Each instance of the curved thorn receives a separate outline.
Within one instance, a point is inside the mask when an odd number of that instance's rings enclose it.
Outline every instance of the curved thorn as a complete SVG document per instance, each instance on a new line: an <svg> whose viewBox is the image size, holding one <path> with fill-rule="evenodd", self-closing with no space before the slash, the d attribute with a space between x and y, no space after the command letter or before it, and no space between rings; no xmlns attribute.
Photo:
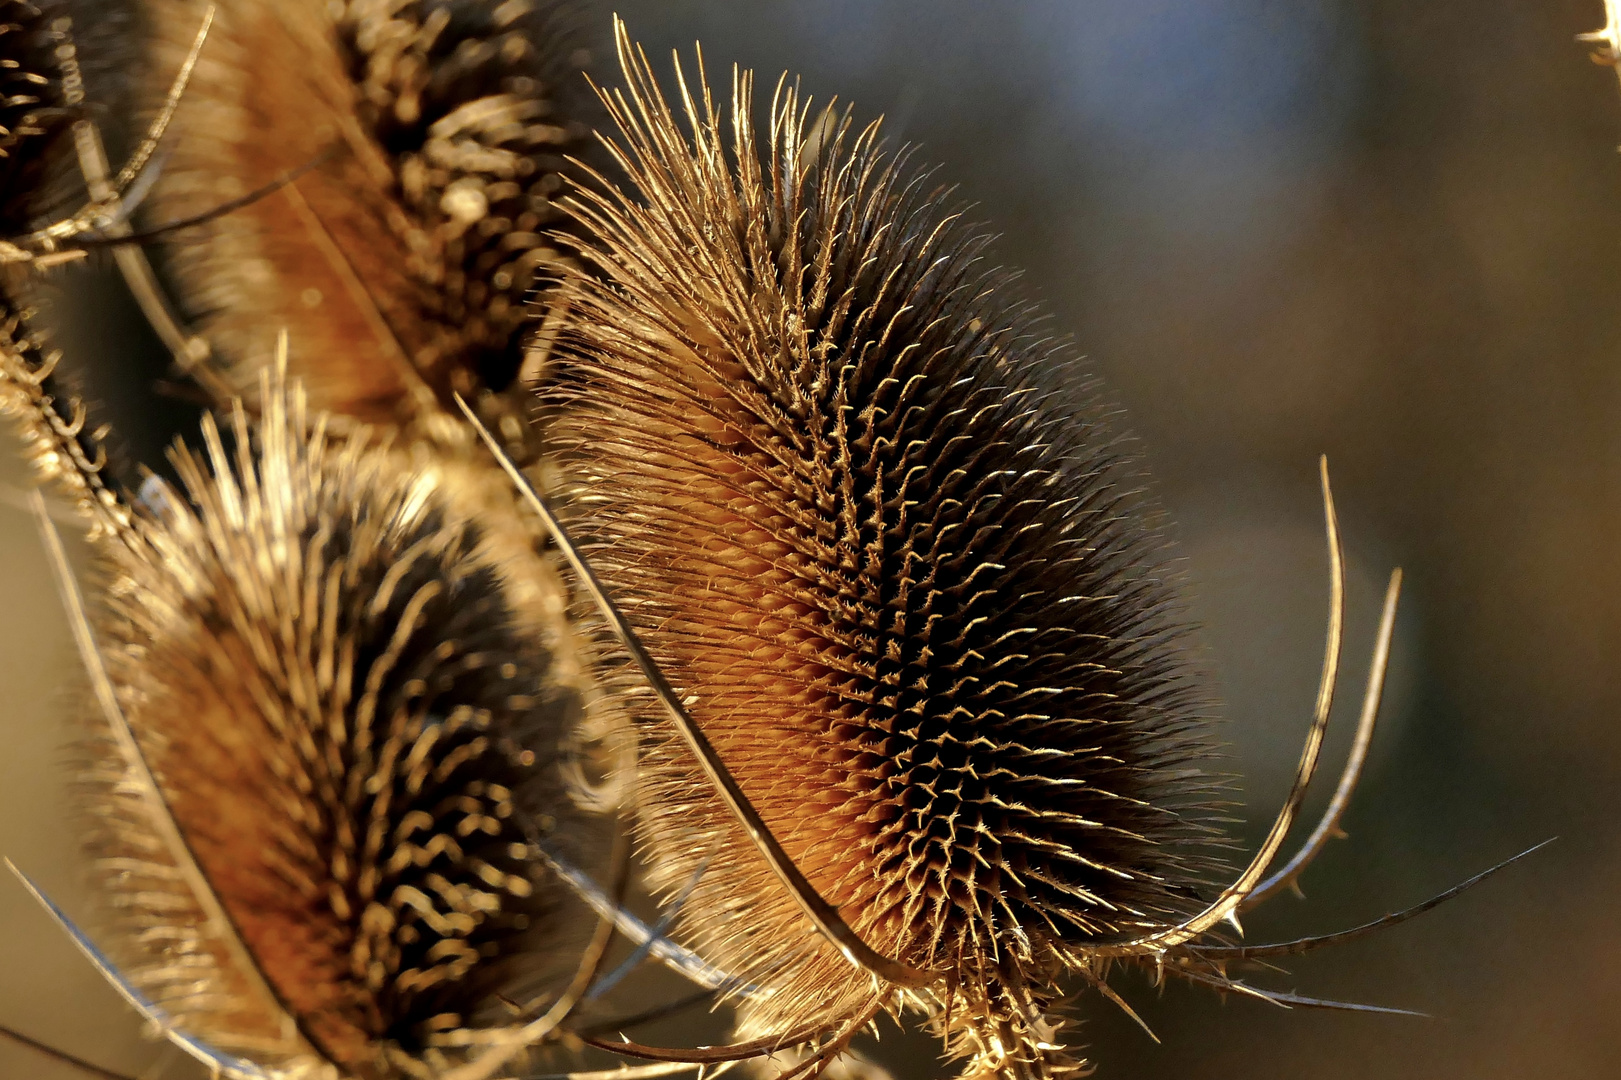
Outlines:
<svg viewBox="0 0 1621 1080"><path fill-rule="evenodd" d="M6 867L63 931L109 985L147 1022L166 1039L210 1070L211 1075L228 1077L232 1080L273 1080L270 1074L253 1062L226 1054L176 1028L167 1012L146 999L42 889L8 858L3 860Z"/></svg>
<svg viewBox="0 0 1621 1080"><path fill-rule="evenodd" d="M1175 948L1199 936L1223 920L1241 904L1264 875L1281 846L1302 803L1319 758L1333 700L1343 634L1344 562L1336 512L1329 482L1326 455L1319 460L1330 565L1330 608L1324 662L1312 721L1290 791L1262 845L1241 875L1211 905L1176 926L1121 942L1100 945L1092 951L1097 957L1139 955Z"/></svg>
<svg viewBox="0 0 1621 1080"><path fill-rule="evenodd" d="M875 1000L873 1004L860 1015L849 1022L844 1029L832 1037L825 1046L813 1052L808 1059L779 1074L774 1080L794 1080L801 1077L811 1080L822 1075L831 1061L841 1055L847 1050L852 1039L871 1023L893 995L893 987Z"/></svg>
<svg viewBox="0 0 1621 1080"><path fill-rule="evenodd" d="M782 847L639 639L571 540L560 521L524 474L515 466L459 393L455 395L456 404L528 503L542 519L583 585L657 696L704 771L779 880L785 886L818 931L828 939L852 965L863 968L892 983L914 989L936 982L936 973L911 966L877 952L854 931L834 907L819 894Z"/></svg>
<svg viewBox="0 0 1621 1080"><path fill-rule="evenodd" d="M162 140L186 90L212 26L216 13L215 4L208 4L201 24L186 58L172 83L163 106L151 125L142 143L112 182L114 192L123 192L143 169Z"/></svg>
<svg viewBox="0 0 1621 1080"><path fill-rule="evenodd" d="M1142 1029L1154 1043L1161 1044L1159 1037L1134 1009L1102 978L1081 968L1084 979L1089 983Z"/></svg>
<svg viewBox="0 0 1621 1080"><path fill-rule="evenodd" d="M1338 826L1350 803L1364 766L1378 717L1388 664L1402 579L1402 571L1398 568L1393 571L1389 580L1356 734L1338 785L1319 823L1300 849L1285 866L1255 888L1239 907L1241 912L1260 905L1281 889L1294 885L1300 874L1320 853L1330 840L1341 833Z"/></svg>
<svg viewBox="0 0 1621 1080"><path fill-rule="evenodd" d="M1287 1009L1297 1007L1422 1018L1429 1018L1428 1014L1406 1009L1316 998L1251 986L1240 981L1214 977L1202 972L1183 971L1177 973L1190 981L1213 987L1219 991L1238 993Z"/></svg>
<svg viewBox="0 0 1621 1080"><path fill-rule="evenodd" d="M1300 954L1317 948L1347 943L1381 929L1399 924L1424 913L1458 896L1513 864L1553 842L1550 838L1483 871L1422 903L1344 931L1302 938L1288 942L1251 946L1185 946L1187 953L1202 958L1207 957L1223 961L1238 961Z"/></svg>

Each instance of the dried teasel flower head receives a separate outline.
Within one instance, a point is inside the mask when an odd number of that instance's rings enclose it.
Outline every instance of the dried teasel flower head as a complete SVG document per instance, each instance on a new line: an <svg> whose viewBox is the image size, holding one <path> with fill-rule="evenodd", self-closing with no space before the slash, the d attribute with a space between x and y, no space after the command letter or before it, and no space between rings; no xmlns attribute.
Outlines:
<svg viewBox="0 0 1621 1080"><path fill-rule="evenodd" d="M199 226L174 232L166 263L180 312L207 341L208 362L199 366L222 404L234 392L251 399L280 327L294 327L309 365L296 368L317 407L370 423L406 424L438 413L452 391L505 390L518 377L530 331L525 302L545 303L564 256L548 233L568 226L553 200L573 169L567 155L589 156L589 131L598 109L580 69L589 59L569 13L554 0L516 3L463 0L237 0L221 7L176 119L181 130L149 199L153 223L187 219L232 198L264 193ZM158 40L151 95L158 96L194 34L200 8L196 0L141 0Z"/></svg>
<svg viewBox="0 0 1621 1080"><path fill-rule="evenodd" d="M177 449L178 488L151 479L138 505L100 531L101 584L89 618L65 575L97 704L81 776L97 885L114 912L107 971L174 1040L229 1076L485 1079L558 1022L544 1007L578 998L604 939L586 908L558 883L559 866L599 870L611 845L614 796L579 745L596 718L587 673L564 620L564 593L515 515L497 473L366 435L332 438L298 391L265 379L257 420L238 410L227 436L205 421L205 458ZM6 378L25 375L8 359Z"/></svg>
<svg viewBox="0 0 1621 1080"><path fill-rule="evenodd" d="M780 85L757 135L749 74L736 76L729 118L722 119L706 85L681 83L678 116L620 30L628 89L608 94L626 186L577 206L594 275L576 280L555 383L544 392L549 438L566 468L570 527L779 850L777 868L809 889L785 890L673 728L656 723L644 737L641 828L660 888L677 889L708 861L682 922L695 948L761 991L742 1004L747 1035L812 1030L869 1017L894 993L934 1014L972 1074L1047 1076L1076 1069L1050 1013L1066 971L1101 979L1114 955L1091 947L1153 936L1200 913L1219 863L1204 699L1188 664L1163 544L1131 456L1078 376L1072 352L1052 338L932 181L880 145L876 124L860 131ZM830 904L839 944L815 934L807 892Z"/></svg>

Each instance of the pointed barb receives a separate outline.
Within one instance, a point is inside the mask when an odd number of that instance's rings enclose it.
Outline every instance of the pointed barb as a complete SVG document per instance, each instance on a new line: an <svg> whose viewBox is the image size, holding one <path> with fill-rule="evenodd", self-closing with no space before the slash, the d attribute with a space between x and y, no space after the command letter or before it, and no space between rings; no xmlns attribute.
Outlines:
<svg viewBox="0 0 1621 1080"><path fill-rule="evenodd" d="M1302 938L1289 942L1252 946L1184 946L1184 952L1201 959L1250 960L1299 954L1328 946L1347 943L1382 929L1400 924L1426 912L1458 896L1553 842L1550 838L1485 870L1420 904L1341 932Z"/></svg>

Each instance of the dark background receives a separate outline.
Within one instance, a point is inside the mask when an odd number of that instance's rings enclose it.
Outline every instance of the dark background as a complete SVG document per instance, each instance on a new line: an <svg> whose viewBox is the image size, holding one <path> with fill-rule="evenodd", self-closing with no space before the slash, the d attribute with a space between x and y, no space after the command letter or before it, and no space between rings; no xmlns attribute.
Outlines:
<svg viewBox="0 0 1621 1080"><path fill-rule="evenodd" d="M1351 562L1351 634L1339 730L1324 767L1336 770L1361 683L1383 576L1398 563L1409 575L1385 718L1348 830L1304 879L1308 903L1284 896L1245 921L1251 941L1342 928L1419 900L1543 838L1554 846L1416 923L1293 964L1269 986L1425 1011L1433 1020L1291 1011L1123 976L1117 984L1164 1042L1159 1046L1095 994L1077 1004L1100 1077L1609 1078L1621 1057L1621 828L1618 656L1621 652L1621 243L1621 103L1613 73L1590 64L1572 36L1602 23L1601 3L1509 0L733 0L622 0L616 6L657 60L700 39L717 81L738 61L768 84L788 68L821 100L834 93L922 150L989 224L1129 417L1181 540L1192 607L1203 625L1253 845L1280 803L1309 713L1325 621L1326 575L1315 458L1328 454ZM28 516L0 507L0 847L80 911L59 748L74 659ZM0 881L0 1019L132 1072L157 1057L130 1016L15 888ZM878 1052L899 1076L936 1076L930 1041L886 1039ZM0 1076L58 1076L0 1045ZM155 1075L190 1075L168 1058ZM7 456L5 481L24 482Z"/></svg>

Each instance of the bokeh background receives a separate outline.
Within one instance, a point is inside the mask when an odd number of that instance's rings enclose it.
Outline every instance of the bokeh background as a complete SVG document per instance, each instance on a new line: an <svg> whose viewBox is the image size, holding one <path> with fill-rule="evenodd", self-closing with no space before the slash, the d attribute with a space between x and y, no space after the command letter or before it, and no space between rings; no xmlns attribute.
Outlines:
<svg viewBox="0 0 1621 1080"><path fill-rule="evenodd" d="M1224 703L1231 770L1241 776L1249 843L1255 843L1281 801L1311 706L1326 611L1326 569L1315 459L1328 454L1351 563L1349 655L1330 772L1348 736L1385 575L1399 563L1408 577L1384 722L1348 830L1304 879L1306 902L1283 896L1245 921L1251 941L1342 928L1415 902L1548 836L1558 843L1415 923L1294 963L1269 986L1423 1011L1432 1019L1292 1011L1124 976L1119 986L1162 1041L1157 1044L1095 994L1078 1002L1082 1036L1103 1078L1608 1078L1621 1066L1621 320L1621 94L1572 37L1604 21L1595 0L622 0L579 4L602 29L615 9L657 58L701 40L714 77L735 62L758 69L765 84L786 68L820 99L835 94L910 143L976 208L1130 419L1181 544L1192 612L1206 629L1205 659ZM80 910L62 763L64 694L76 664L30 518L0 505L0 848ZM0 880L0 1019L122 1070L191 1075L139 1036L139 1025L14 886ZM900 1078L940 1075L931 1040L888 1033L875 1052ZM72 1076L0 1045L0 1078ZM13 491L26 479L7 454L0 475Z"/></svg>

